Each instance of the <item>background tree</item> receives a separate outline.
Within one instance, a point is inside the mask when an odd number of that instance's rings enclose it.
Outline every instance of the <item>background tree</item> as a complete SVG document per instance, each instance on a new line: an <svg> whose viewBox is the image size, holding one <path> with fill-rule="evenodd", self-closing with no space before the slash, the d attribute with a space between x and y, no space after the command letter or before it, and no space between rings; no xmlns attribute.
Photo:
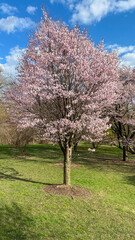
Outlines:
<svg viewBox="0 0 135 240"><path fill-rule="evenodd" d="M12 90L7 92L7 102L12 109L11 114L13 119L18 125L22 129L29 127L41 132L41 128L43 130L45 139L59 144L64 156L64 184L70 185L70 168L72 152L72 145L76 136L80 135L82 139L91 140L94 136L100 140L108 126L108 117L102 117L102 111L103 107L112 104L116 98L116 94L118 74L118 59L115 53L111 53L104 51L102 42L97 47L89 38L86 32L82 32L76 27L71 29L63 23L54 21L48 17L47 13L43 11L44 17L35 31L35 33L30 38L28 48L24 54L18 70L17 84L13 86Z"/></svg>
<svg viewBox="0 0 135 240"><path fill-rule="evenodd" d="M7 88L8 84L6 78L3 73L3 69L0 65L0 143L3 144L5 143L6 145L8 137L8 132L7 123L8 115L5 110L5 108L3 96L3 91Z"/></svg>
<svg viewBox="0 0 135 240"><path fill-rule="evenodd" d="M122 84L121 86L120 93L119 97L116 102L111 109L110 114L110 120L112 124L111 128L113 132L116 137L118 143L118 147L123 150L123 161L126 161L127 153L128 152L135 153L135 73L134 69L133 71L128 67L122 66L124 67L120 69L119 73L119 77Z"/></svg>
<svg viewBox="0 0 135 240"><path fill-rule="evenodd" d="M27 144L33 140L34 136L33 132L30 128L24 129L20 132L17 131L17 124L12 122L11 123L11 118L7 111L5 103L4 93L6 89L9 89L16 84L14 80L9 75L8 78L3 74L3 70L1 66L0 67L0 144L4 145L5 144L9 144L13 145L21 151L24 151Z"/></svg>
<svg viewBox="0 0 135 240"><path fill-rule="evenodd" d="M24 153L26 146L29 143L36 139L36 134L31 128L23 129L20 131L17 130L17 124L12 122L9 115L6 111L5 106L2 106L2 103L0 106L0 144L2 145L9 144L13 146L18 149L21 153Z"/></svg>
<svg viewBox="0 0 135 240"><path fill-rule="evenodd" d="M0 94L2 94L2 92L3 88L7 85L6 78L3 74L3 69L0 65Z"/></svg>

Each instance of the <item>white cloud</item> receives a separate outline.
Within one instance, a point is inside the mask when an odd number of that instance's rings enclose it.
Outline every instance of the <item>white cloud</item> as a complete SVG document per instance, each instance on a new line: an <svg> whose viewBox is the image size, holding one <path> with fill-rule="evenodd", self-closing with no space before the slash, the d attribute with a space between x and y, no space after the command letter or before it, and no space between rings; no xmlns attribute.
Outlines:
<svg viewBox="0 0 135 240"><path fill-rule="evenodd" d="M121 62L121 64L123 64L127 66L131 66L133 69L135 66L135 45L125 46L123 47L118 45L118 44L115 44L106 46L105 45L106 49L112 50L116 50L120 56Z"/></svg>
<svg viewBox="0 0 135 240"><path fill-rule="evenodd" d="M51 5L52 4L56 2L56 3L60 3L66 5L67 5L70 10L74 10L75 3L79 2L77 1L79 0L50 0Z"/></svg>
<svg viewBox="0 0 135 240"><path fill-rule="evenodd" d="M117 50L117 51L119 55L124 54L130 52L134 52L135 50L135 46L134 45L124 46L125 47L120 46L117 44L112 44L114 45L109 45L105 47L108 49L113 50Z"/></svg>
<svg viewBox="0 0 135 240"><path fill-rule="evenodd" d="M135 9L135 0L91 0L78 0L80 1L74 0L50 0L51 3L57 2L61 2L63 4L67 5L72 12L72 14L73 12L71 21L74 25L77 22L85 24L90 24L94 22L99 22L102 18L106 16L110 13L117 13L124 12Z"/></svg>
<svg viewBox="0 0 135 240"><path fill-rule="evenodd" d="M7 34L12 33L18 30L19 31L23 31L23 30L31 27L34 26L35 23L29 18L19 18L15 16L10 16L6 18L1 18L0 21L0 31L3 31L9 33Z"/></svg>
<svg viewBox="0 0 135 240"><path fill-rule="evenodd" d="M107 15L109 11L112 7L112 4L110 0L83 0L83 1L75 5L74 12L72 16L72 21L73 23L78 22L80 22L84 24L89 24L95 21L100 21L102 17Z"/></svg>
<svg viewBox="0 0 135 240"><path fill-rule="evenodd" d="M135 68L135 51L131 53L126 53L126 54L122 56L122 63L128 66L132 66L130 67Z"/></svg>
<svg viewBox="0 0 135 240"><path fill-rule="evenodd" d="M2 13L6 14L11 15L15 12L17 12L17 8L9 5L5 3L1 3L3 4L0 4L0 9L2 12Z"/></svg>
<svg viewBox="0 0 135 240"><path fill-rule="evenodd" d="M50 0L51 4L54 4L52 3L56 2L59 3L57 2L64 4L67 2L64 0Z"/></svg>
<svg viewBox="0 0 135 240"><path fill-rule="evenodd" d="M7 76L12 76L13 78L16 74L16 67L20 58L21 58L22 54L22 53L24 50L23 48L22 50L18 47L20 46L16 46L13 48L11 48L8 56L6 56L6 63L4 64L0 64L1 68L3 69L3 73Z"/></svg>
<svg viewBox="0 0 135 240"><path fill-rule="evenodd" d="M131 10L135 8L135 1L134 0L130 0L124 1L125 0L116 2L115 7L117 12L121 12Z"/></svg>
<svg viewBox="0 0 135 240"><path fill-rule="evenodd" d="M32 6L28 6L26 10L29 14L35 14L35 12L37 9L37 7Z"/></svg>

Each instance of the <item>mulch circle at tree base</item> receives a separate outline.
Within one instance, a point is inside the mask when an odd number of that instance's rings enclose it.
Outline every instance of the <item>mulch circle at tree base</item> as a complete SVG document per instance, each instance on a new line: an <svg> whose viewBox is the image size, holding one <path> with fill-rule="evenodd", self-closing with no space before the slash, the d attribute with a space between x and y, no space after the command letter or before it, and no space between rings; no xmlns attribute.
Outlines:
<svg viewBox="0 0 135 240"><path fill-rule="evenodd" d="M71 185L68 186L63 184L49 184L51 185L47 185L43 187L43 190L47 193L57 195L62 195L69 196L73 198L74 197L92 197L92 193L86 188L81 186Z"/></svg>

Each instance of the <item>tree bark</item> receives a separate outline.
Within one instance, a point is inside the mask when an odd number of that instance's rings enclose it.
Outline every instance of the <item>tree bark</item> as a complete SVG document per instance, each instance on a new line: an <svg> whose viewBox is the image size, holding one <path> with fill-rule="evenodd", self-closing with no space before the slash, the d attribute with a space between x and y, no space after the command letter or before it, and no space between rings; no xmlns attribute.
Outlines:
<svg viewBox="0 0 135 240"><path fill-rule="evenodd" d="M70 147L67 145L65 150L64 159L64 176L63 183L68 186L69 184L70 186L70 175L71 161L72 151L72 147Z"/></svg>
<svg viewBox="0 0 135 240"><path fill-rule="evenodd" d="M127 158L126 151L126 146L123 146L123 161L126 161L126 156Z"/></svg>
<svg viewBox="0 0 135 240"><path fill-rule="evenodd" d="M95 143L93 142L91 142L93 148L96 148Z"/></svg>
<svg viewBox="0 0 135 240"><path fill-rule="evenodd" d="M75 143L74 146L74 151L77 152L78 143Z"/></svg>

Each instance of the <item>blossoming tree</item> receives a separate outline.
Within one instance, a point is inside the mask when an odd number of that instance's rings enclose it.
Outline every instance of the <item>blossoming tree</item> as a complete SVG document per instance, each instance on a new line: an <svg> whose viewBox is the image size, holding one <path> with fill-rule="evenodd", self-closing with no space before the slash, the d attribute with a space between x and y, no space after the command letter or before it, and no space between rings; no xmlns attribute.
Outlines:
<svg viewBox="0 0 135 240"><path fill-rule="evenodd" d="M126 161L127 153L128 152L135 154L135 70L132 71L130 67L129 67L124 66L120 68L119 73L119 78L121 83L121 87L119 90L119 97L118 97L116 102L110 107L109 108L108 113L109 111L110 121L112 125L112 127L111 128L113 132L117 139L118 145L117 145L119 148L123 150L123 161Z"/></svg>
<svg viewBox="0 0 135 240"><path fill-rule="evenodd" d="M86 32L82 32L76 27L71 29L63 23L55 21L48 17L47 13L43 10L43 18L34 33L30 38L27 50L24 54L19 66L18 71L17 84L6 94L7 100L12 107L10 113L15 121L18 123L18 127L23 128L31 127L44 133L44 137L50 141L58 143L64 155L64 184L70 185L70 168L72 152L72 145L75 137L79 134L84 139L91 140L95 138L101 139L108 127L108 117L102 117L102 108L113 103L116 98L116 94L118 74L118 59L115 53L109 53L103 49L103 43L97 46L89 39Z"/></svg>

